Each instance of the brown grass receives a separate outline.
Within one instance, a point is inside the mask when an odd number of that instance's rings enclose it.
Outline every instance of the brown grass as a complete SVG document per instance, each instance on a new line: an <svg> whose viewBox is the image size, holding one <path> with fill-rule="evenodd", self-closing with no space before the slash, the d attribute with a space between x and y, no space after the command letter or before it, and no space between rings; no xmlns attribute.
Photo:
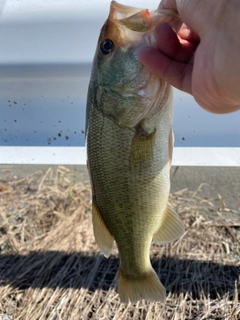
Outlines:
<svg viewBox="0 0 240 320"><path fill-rule="evenodd" d="M37 173L22 179L0 180L0 320L81 319L115 320L140 319L170 319L174 320L207 319L229 320L240 319L240 223L236 221L229 221L223 218L229 211L220 195L216 195L216 199L201 199L201 187L195 192L183 190L171 195L171 201L186 226L186 233L181 239L172 244L159 247L153 245L151 252L152 263L167 291L167 297L164 303L150 303L142 301L134 305L121 305L116 289L116 274L119 262L116 248L109 259L104 258L98 250L93 237L91 218L91 192L88 182L73 183L72 172L60 166L55 173L51 168L40 180ZM205 218L213 216L218 217L217 219Z"/></svg>

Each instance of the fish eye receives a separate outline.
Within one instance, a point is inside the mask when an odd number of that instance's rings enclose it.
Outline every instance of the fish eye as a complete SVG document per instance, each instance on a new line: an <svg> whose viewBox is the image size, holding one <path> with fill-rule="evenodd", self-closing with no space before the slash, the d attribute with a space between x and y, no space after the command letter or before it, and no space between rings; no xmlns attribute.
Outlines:
<svg viewBox="0 0 240 320"><path fill-rule="evenodd" d="M114 49L114 45L113 41L109 39L106 39L102 41L100 45L100 49L102 53L102 54L107 55L113 51Z"/></svg>

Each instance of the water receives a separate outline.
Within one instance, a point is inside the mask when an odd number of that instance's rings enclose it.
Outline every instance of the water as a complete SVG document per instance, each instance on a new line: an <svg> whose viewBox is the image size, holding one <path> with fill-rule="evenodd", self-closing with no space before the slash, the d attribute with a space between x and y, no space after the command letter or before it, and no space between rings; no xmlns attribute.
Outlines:
<svg viewBox="0 0 240 320"><path fill-rule="evenodd" d="M0 66L0 104L1 108L0 127L0 146L84 146L85 140L85 120L86 98L91 66L90 64L75 64L71 65L55 64L33 65ZM211 114L201 109L190 95L174 89L174 117L173 126L175 134L175 146L184 147L240 147L240 112L226 115L219 115Z"/></svg>

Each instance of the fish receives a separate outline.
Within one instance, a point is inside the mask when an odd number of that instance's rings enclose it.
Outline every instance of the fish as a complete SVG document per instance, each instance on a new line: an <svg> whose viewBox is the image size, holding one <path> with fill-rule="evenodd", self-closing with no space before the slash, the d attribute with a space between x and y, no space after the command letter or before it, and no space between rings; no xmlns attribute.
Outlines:
<svg viewBox="0 0 240 320"><path fill-rule="evenodd" d="M121 301L125 303L135 303L140 300L155 301L163 301L166 295L166 291L153 268L150 259L150 250L152 241L158 244L165 244L175 240L182 236L184 232L184 226L180 219L168 202L170 190L170 171L174 141L172 127L172 112L173 98L172 89L170 85L149 72L141 63L138 58L138 52L143 45L157 46L153 30L159 22L167 22L177 31L181 25L180 17L171 10L156 10L140 9L123 5L112 0L110 7L109 16L101 29L93 62L87 97L86 122L86 135L87 163L92 189L92 218L94 235L97 245L106 257L110 255L115 241L119 252L120 262L118 273L118 291Z"/></svg>

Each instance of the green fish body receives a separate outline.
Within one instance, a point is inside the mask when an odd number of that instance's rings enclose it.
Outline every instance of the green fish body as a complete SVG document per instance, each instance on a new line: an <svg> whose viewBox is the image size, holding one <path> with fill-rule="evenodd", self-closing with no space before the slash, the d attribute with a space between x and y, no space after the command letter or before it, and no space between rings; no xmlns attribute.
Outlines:
<svg viewBox="0 0 240 320"><path fill-rule="evenodd" d="M172 126L172 88L165 82L150 73L138 60L138 52L141 46L145 44L154 45L153 29L158 22L167 21L173 25L180 24L178 16L172 12L143 10L120 5L112 1L109 16L101 31L93 64L88 94L87 109L87 144L88 166L92 186L93 200L92 218L95 238L98 245L105 255L109 256L115 239L119 251L120 259L120 265L118 273L118 289L120 297L123 302L135 302L141 299L152 301L157 301L165 299L165 289L159 280L151 265L150 258L150 248L152 240L160 244L168 243L179 238L184 232L183 225L168 203L170 184L169 172L171 164L173 143Z"/></svg>

